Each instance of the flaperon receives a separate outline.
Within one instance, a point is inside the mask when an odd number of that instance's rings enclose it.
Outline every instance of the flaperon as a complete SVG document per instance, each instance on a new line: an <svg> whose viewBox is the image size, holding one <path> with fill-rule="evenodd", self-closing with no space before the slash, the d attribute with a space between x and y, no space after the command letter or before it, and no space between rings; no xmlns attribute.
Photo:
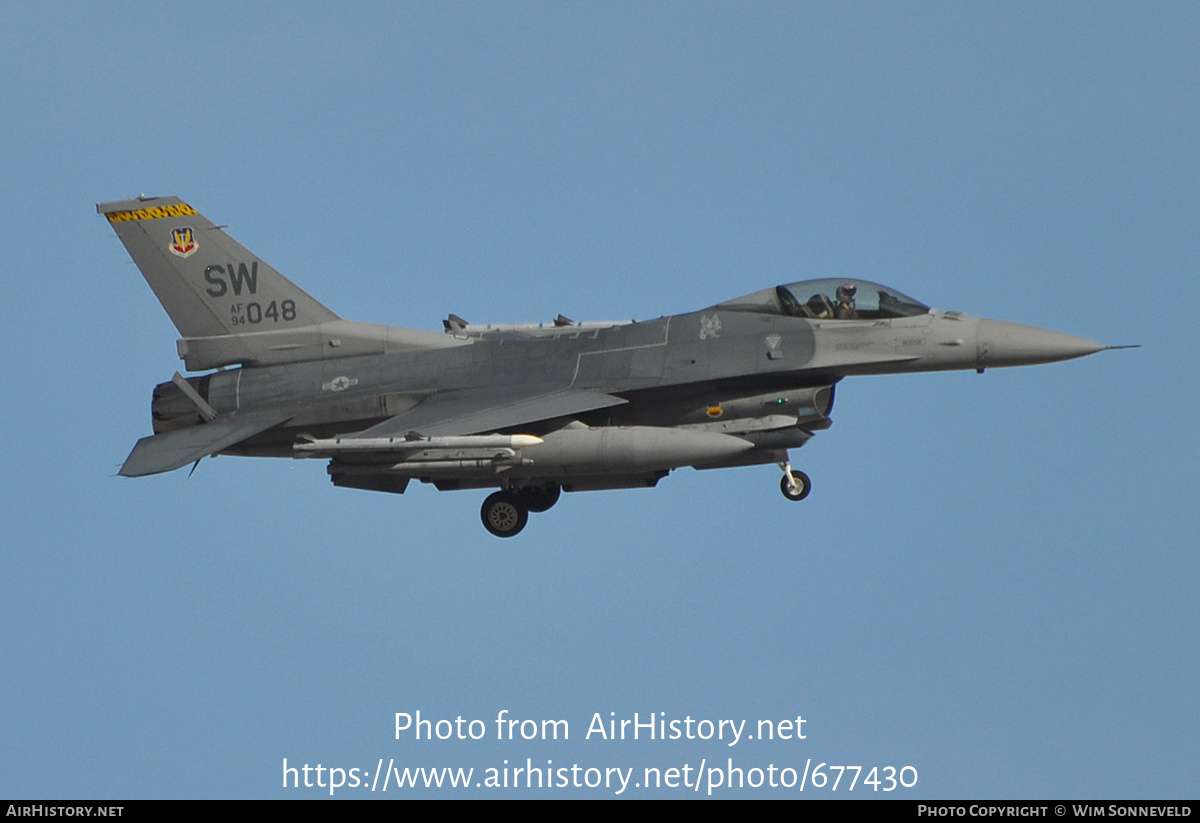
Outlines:
<svg viewBox="0 0 1200 823"><path fill-rule="evenodd" d="M343 320L176 197L98 204L181 334L177 348L188 370L208 373L157 385L152 399L153 435L138 441L120 474L138 476L174 470L212 454L328 459L328 472L337 486L400 493L414 477L442 489L499 488L482 504L483 525L496 536L521 532L530 512L546 511L567 491L653 486L676 467L715 468L775 463L782 468L781 490L790 501L807 497L811 480L791 466L788 453L831 424L835 385L845 376L1028 365L1083 356L1107 348L1090 340L1027 326L937 311L889 287L862 280L812 280L777 286L697 311L640 322L579 323L561 316L545 324L478 326L450 314L441 333Z"/></svg>

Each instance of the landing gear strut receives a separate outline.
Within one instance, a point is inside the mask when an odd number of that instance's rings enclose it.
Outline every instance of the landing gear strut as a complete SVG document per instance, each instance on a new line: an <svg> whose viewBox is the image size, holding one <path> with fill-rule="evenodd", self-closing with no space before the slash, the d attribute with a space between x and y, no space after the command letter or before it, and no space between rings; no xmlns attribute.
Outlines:
<svg viewBox="0 0 1200 823"><path fill-rule="evenodd" d="M790 462L779 463L784 473L780 485L782 493L788 500L797 501L805 499L812 490L812 482L808 475L801 471L792 469Z"/></svg>
<svg viewBox="0 0 1200 823"><path fill-rule="evenodd" d="M519 533L527 524L529 511L527 504L517 495L504 491L500 491L492 494L485 499L481 509L481 519L485 528L492 534L498 537L512 537Z"/></svg>

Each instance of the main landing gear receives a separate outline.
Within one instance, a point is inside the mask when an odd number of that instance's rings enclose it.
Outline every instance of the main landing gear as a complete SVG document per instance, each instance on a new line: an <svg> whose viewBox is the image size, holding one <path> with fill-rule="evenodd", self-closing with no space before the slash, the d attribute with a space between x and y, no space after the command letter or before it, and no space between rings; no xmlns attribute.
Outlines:
<svg viewBox="0 0 1200 823"><path fill-rule="evenodd" d="M529 514L547 511L556 504L563 492L559 484L547 484L494 492L484 500L481 510L481 519L484 526L492 535L505 538L514 536L522 531L528 523ZM811 493L812 481L804 471L793 469L787 460L779 464L784 473L780 483L781 492L788 500L797 501L805 499Z"/></svg>
<svg viewBox="0 0 1200 823"><path fill-rule="evenodd" d="M529 514L547 511L556 503L561 495L561 487L555 483L550 485L525 487L511 491L504 490L493 493L486 498L481 509L481 519L484 526L490 533L498 537L512 537L519 533L527 524Z"/></svg>
<svg viewBox="0 0 1200 823"><path fill-rule="evenodd" d="M784 473L780 485L783 495L789 500L796 502L803 500L809 495L812 489L812 482L808 475L801 471L792 469L790 462L785 461L779 464Z"/></svg>
<svg viewBox="0 0 1200 823"><path fill-rule="evenodd" d="M547 511L556 504L562 493L561 487L557 483L544 486L532 486L521 489L517 494L523 499L530 513L539 513Z"/></svg>

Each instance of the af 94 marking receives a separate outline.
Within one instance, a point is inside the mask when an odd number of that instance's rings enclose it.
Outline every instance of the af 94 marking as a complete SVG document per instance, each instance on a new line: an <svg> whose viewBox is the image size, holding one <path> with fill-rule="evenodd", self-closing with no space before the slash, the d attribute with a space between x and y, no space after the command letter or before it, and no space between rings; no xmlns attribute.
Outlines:
<svg viewBox="0 0 1200 823"><path fill-rule="evenodd" d="M296 306L294 300L287 299L282 301L271 301L265 305L258 302L237 303L231 304L231 325L256 325L266 322L274 323L295 321L296 317Z"/></svg>

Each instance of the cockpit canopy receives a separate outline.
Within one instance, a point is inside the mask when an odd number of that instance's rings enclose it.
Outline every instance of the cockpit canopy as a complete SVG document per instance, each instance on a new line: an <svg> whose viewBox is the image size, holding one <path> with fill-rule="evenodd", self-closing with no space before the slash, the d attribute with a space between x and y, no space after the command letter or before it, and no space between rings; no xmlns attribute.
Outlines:
<svg viewBox="0 0 1200 823"><path fill-rule="evenodd" d="M804 281L775 287L720 304L717 308L768 312L815 319L884 319L921 315L930 312L929 307L893 289L869 281L840 279L821 279Z"/></svg>

